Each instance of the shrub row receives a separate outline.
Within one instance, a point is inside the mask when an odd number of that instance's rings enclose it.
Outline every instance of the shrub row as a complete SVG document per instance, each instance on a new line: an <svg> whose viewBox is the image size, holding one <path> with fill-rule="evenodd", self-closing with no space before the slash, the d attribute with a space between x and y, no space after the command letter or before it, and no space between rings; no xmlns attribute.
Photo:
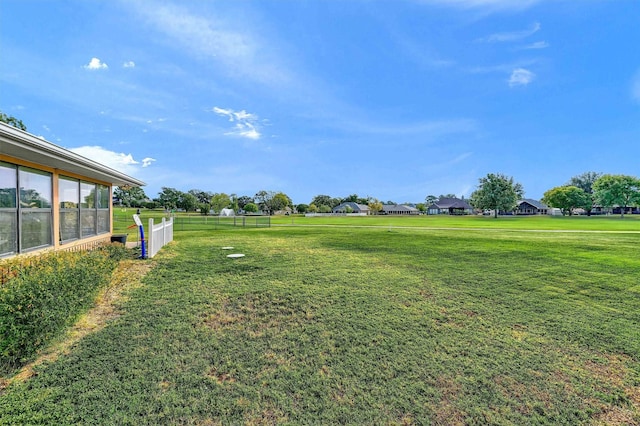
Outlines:
<svg viewBox="0 0 640 426"><path fill-rule="evenodd" d="M4 375L13 371L32 358L38 349L50 342L92 305L100 289L108 284L111 274L118 262L126 256L127 250L120 244L111 244L92 251L84 252L59 252L42 254L23 267L0 288L0 374Z"/></svg>

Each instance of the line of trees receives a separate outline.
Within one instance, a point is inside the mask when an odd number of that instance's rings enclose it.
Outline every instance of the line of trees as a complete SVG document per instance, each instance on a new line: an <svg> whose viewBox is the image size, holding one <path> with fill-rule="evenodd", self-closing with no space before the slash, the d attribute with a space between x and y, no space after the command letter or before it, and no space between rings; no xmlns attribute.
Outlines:
<svg viewBox="0 0 640 426"><path fill-rule="evenodd" d="M355 194L340 198L322 194L314 196L310 203L294 205L290 197L282 192L262 190L251 196L210 192L194 189L185 192L169 187L162 187L158 197L152 200L147 197L142 188L136 187L120 187L114 189L114 195L123 206L152 208L181 209L188 212L198 210L203 214L208 214L211 210L217 213L225 208L252 213L260 211L270 215L288 208L299 213L315 212L328 213L335 207L345 202L367 205L373 214L382 210L383 202L373 197L361 197ZM546 191L541 201L551 207L560 209L564 215L571 215L577 209L583 209L589 216L596 205L607 209L620 208L622 218L627 208L640 205L640 179L627 175L602 174L594 172L587 172L573 177L564 185ZM491 173L479 179L477 189L470 195L469 204L479 210L492 210L496 218L500 212L510 212L516 209L518 200L524 198L524 188L511 177L498 173ZM423 203L416 204L417 209L424 212L432 204L442 198L455 198L454 193L438 196L428 195ZM397 204L391 200L383 204Z"/></svg>
<svg viewBox="0 0 640 426"><path fill-rule="evenodd" d="M162 187L157 198L151 199L145 194L143 189L139 187L115 187L114 196L121 205L128 207L161 208L168 210L180 209L189 212L198 210L205 215L212 211L218 214L222 209L230 208L237 212L241 210L250 213L261 211L270 214L289 208L294 209L292 201L286 194L280 192L261 190L252 197L248 196L239 196L235 194L217 193L195 189L184 192L171 187Z"/></svg>
<svg viewBox="0 0 640 426"><path fill-rule="evenodd" d="M603 174L592 172L587 172L580 175L572 177L567 184L553 188L545 192L542 201L550 207L560 209L564 215L571 215L575 209L583 209L589 216L595 206L609 209L620 208L622 218L627 208L640 205L640 179L634 176L625 175ZM493 210L496 218L500 211L508 212L515 210L518 200L524 197L524 190L521 184L514 182L513 178L500 174L489 174L485 177L480 178L478 187L471 195L470 204L477 209L486 210Z"/></svg>
<svg viewBox="0 0 640 426"><path fill-rule="evenodd" d="M622 218L627 208L640 205L640 179L634 176L618 174L601 174L594 172L586 172L581 175L573 177L567 184L553 188L545 192L542 200L550 206L561 209L563 215L571 215L575 209L582 208L589 216L595 206L611 209L615 207L620 208Z"/></svg>

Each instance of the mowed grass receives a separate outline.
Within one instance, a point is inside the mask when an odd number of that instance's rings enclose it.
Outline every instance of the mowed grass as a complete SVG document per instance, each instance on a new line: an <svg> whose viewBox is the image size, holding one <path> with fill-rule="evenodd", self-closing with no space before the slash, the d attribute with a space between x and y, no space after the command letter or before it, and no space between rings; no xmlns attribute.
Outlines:
<svg viewBox="0 0 640 426"><path fill-rule="evenodd" d="M533 216L502 216L496 219L491 216L465 215L458 216L448 215L390 216L377 215L369 216L329 216L309 217L297 216L272 216L272 225L341 226L367 226L437 228L475 229L482 230L526 230L530 231L551 230L621 232L640 232L640 215L626 215L623 219L618 215L584 216L549 216L545 215Z"/></svg>
<svg viewBox="0 0 640 426"><path fill-rule="evenodd" d="M38 368L38 375L23 383L13 383L0 397L0 424L40 423L171 424L635 424L640 422L640 265L639 234L439 230L395 228L311 227L281 226L268 229L243 229L177 233L176 242L162 250L142 286L132 291L120 306L120 314L103 329L86 337L56 362ZM246 257L232 261L222 246L232 246Z"/></svg>

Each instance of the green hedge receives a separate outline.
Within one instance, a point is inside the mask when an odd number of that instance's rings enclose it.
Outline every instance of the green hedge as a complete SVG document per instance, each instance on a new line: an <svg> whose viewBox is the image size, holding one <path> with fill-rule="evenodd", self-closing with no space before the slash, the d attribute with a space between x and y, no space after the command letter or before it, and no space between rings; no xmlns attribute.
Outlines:
<svg viewBox="0 0 640 426"><path fill-rule="evenodd" d="M0 287L0 373L4 375L13 371L32 358L38 349L50 342L92 305L99 291L109 283L111 274L118 262L126 256L127 250L121 245L113 244L88 252L66 252L48 253L29 259L28 265L20 268L17 274ZM16 259L6 262L19 262L24 260Z"/></svg>

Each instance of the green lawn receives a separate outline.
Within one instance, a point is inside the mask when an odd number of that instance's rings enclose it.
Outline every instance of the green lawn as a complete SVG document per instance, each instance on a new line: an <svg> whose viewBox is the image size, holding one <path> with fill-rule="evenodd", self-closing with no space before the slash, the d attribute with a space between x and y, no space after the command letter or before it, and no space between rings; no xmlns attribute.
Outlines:
<svg viewBox="0 0 640 426"><path fill-rule="evenodd" d="M161 424L591 424L632 424L640 422L640 277L639 233L524 232L516 230L555 229L638 230L638 219L590 218L309 218L275 218L271 228L176 232L176 242L162 250L142 285L121 302L121 314L105 328L84 338L68 354L38 369L38 375L23 383L14 383L0 397L0 424L40 423ZM231 246L247 257L231 261L222 247ZM430 229L454 227L458 219L464 228L494 228L490 231Z"/></svg>
<svg viewBox="0 0 640 426"><path fill-rule="evenodd" d="M452 216L446 215L398 216L349 216L306 217L296 215L295 217L281 216L272 217L272 225L323 225L346 226L383 226L439 228L500 229L523 230L566 230L581 231L585 230L594 231L635 231L640 233L640 215L626 215L622 220L619 215L605 216L574 216L570 217L554 216L504 216L497 219L489 216Z"/></svg>

